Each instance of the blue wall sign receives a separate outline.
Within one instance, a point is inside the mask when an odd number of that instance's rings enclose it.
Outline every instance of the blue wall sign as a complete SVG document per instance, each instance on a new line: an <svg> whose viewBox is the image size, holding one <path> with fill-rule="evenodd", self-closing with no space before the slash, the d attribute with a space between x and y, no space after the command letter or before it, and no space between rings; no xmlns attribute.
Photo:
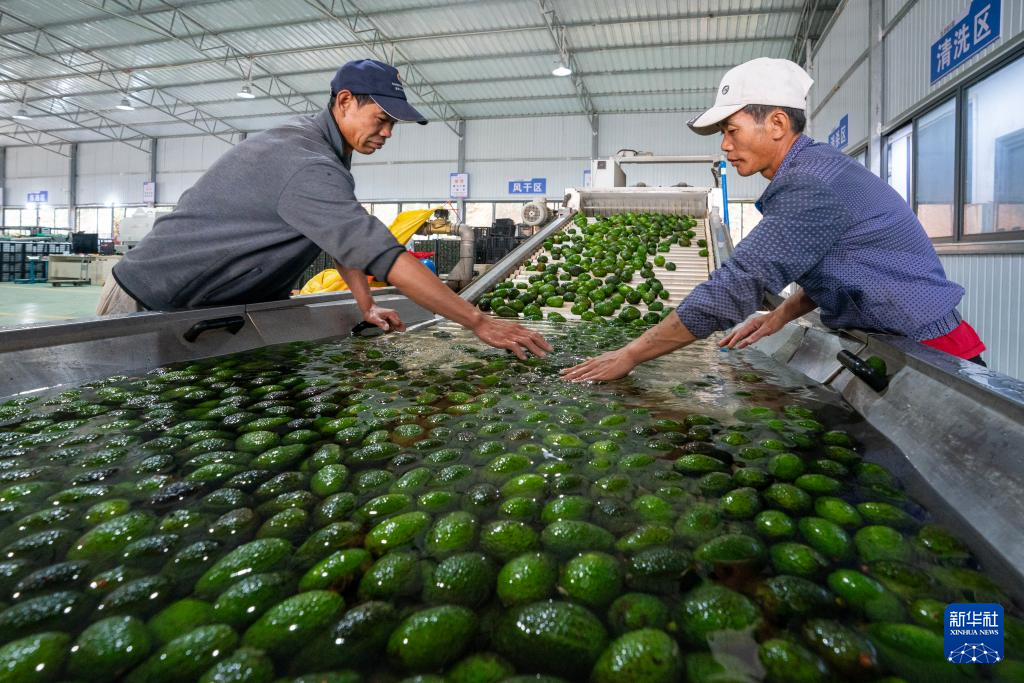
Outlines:
<svg viewBox="0 0 1024 683"><path fill-rule="evenodd" d="M829 133L828 140L828 144L838 149L843 149L849 143L848 114L845 114L840 120L838 126Z"/></svg>
<svg viewBox="0 0 1024 683"><path fill-rule="evenodd" d="M965 13L931 45L930 66L931 82L934 83L944 77L985 47L1000 37L1001 13L1001 0L973 0Z"/></svg>
<svg viewBox="0 0 1024 683"><path fill-rule="evenodd" d="M38 191L40 192L27 193L27 203L44 204L48 202L48 191Z"/></svg>
<svg viewBox="0 0 1024 683"><path fill-rule="evenodd" d="M546 194L546 178L534 178L527 180L512 180L508 181L508 194L518 195L541 194Z"/></svg>

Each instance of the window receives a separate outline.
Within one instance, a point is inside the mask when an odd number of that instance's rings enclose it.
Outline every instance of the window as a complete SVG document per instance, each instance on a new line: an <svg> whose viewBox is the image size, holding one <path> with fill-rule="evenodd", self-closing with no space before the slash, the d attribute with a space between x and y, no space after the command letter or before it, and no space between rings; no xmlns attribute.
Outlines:
<svg viewBox="0 0 1024 683"><path fill-rule="evenodd" d="M82 208L77 209L76 232L94 233L97 232L97 213L98 209L94 208Z"/></svg>
<svg viewBox="0 0 1024 683"><path fill-rule="evenodd" d="M955 175L956 103L954 98L918 119L915 143L917 173L914 186L916 212L927 234L932 238L954 237L955 233Z"/></svg>
<svg viewBox="0 0 1024 683"><path fill-rule="evenodd" d="M18 227L22 225L21 220L21 209L4 209L4 225L7 227Z"/></svg>
<svg viewBox="0 0 1024 683"><path fill-rule="evenodd" d="M373 215L386 225L390 225L398 215L398 204L392 203L373 203Z"/></svg>
<svg viewBox="0 0 1024 683"><path fill-rule="evenodd" d="M113 209L110 207L101 207L96 210L96 230L99 239L112 239L113 223Z"/></svg>
<svg viewBox="0 0 1024 683"><path fill-rule="evenodd" d="M909 201L910 195L910 182L912 170L912 137L913 125L908 125L891 134L888 138L886 150L888 162L887 167L887 181L900 195L904 200Z"/></svg>
<svg viewBox="0 0 1024 683"><path fill-rule="evenodd" d="M487 202L466 202L465 207L466 214L465 221L466 224L476 227L489 227L493 223L494 207L493 203Z"/></svg>
<svg viewBox="0 0 1024 683"><path fill-rule="evenodd" d="M1024 120L1019 99L1007 94L1020 93L1024 87L1024 59L1019 59L966 90L965 172L964 185L963 230L965 236L1024 230Z"/></svg>
<svg viewBox="0 0 1024 683"><path fill-rule="evenodd" d="M38 218L36 224L41 227L48 227L52 228L55 227L54 221L55 215L55 208L48 206L39 206L36 211Z"/></svg>
<svg viewBox="0 0 1024 683"><path fill-rule="evenodd" d="M522 209L525 203L521 202L497 202L494 208L494 216L495 220L502 218L510 219L517 223L521 222L522 213Z"/></svg>
<svg viewBox="0 0 1024 683"><path fill-rule="evenodd" d="M851 155L859 163L863 166L867 167L867 148L864 148L859 151Z"/></svg>

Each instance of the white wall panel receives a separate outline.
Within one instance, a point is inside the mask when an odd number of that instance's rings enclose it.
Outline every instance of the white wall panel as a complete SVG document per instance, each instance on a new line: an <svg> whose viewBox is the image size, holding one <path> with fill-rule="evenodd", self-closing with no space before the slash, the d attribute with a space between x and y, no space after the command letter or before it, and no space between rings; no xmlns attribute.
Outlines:
<svg viewBox="0 0 1024 683"><path fill-rule="evenodd" d="M360 201L385 200L440 200L448 198L449 186L449 174L458 168L455 162L443 162L408 164L397 163L387 164L366 162L361 164L357 158L352 167L356 185L356 195ZM473 180L472 175L470 181L472 189Z"/></svg>
<svg viewBox="0 0 1024 683"><path fill-rule="evenodd" d="M812 60L811 74L815 81L810 94L810 107L812 111L836 86L842 77L856 61L869 48L869 19L868 14L869 2L865 0L848 0L826 34L821 40Z"/></svg>
<svg viewBox="0 0 1024 683"><path fill-rule="evenodd" d="M233 147L229 143L211 136L196 136L194 137L162 138L158 140L157 155L157 202L163 204L176 204L182 193L194 184L203 173L224 153Z"/></svg>
<svg viewBox="0 0 1024 683"><path fill-rule="evenodd" d="M1024 289L1024 254L1007 255L944 255L940 257L948 278L962 285L966 291L959 308L962 315L976 330L988 349L982 356L991 369L1024 380L1024 318L1021 314L1020 294Z"/></svg>
<svg viewBox="0 0 1024 683"><path fill-rule="evenodd" d="M809 134L817 140L827 142L829 133L838 126L840 120L844 115L848 116L849 135L848 144L843 150L848 152L862 145L867 139L869 128L869 104L866 95L870 73L869 62L865 59L824 105L811 118L808 125Z"/></svg>
<svg viewBox="0 0 1024 683"><path fill-rule="evenodd" d="M697 112L689 113L666 113L602 115L599 119L599 154L603 157L611 156L623 148L651 152L656 155L682 155L719 154L720 136L701 136L693 133L685 124ZM709 106L713 99L709 94Z"/></svg>
<svg viewBox="0 0 1024 683"><path fill-rule="evenodd" d="M581 116L552 116L544 118L536 117L466 121L466 160L509 159L590 157L592 135L586 118Z"/></svg>
<svg viewBox="0 0 1024 683"><path fill-rule="evenodd" d="M31 192L48 191L50 205L68 205L68 182L69 162L67 158L40 148L28 147L8 147L6 153L6 178L3 201L5 205L21 206L26 203L26 195Z"/></svg>
<svg viewBox="0 0 1024 683"><path fill-rule="evenodd" d="M970 3L965 0L918 0L903 18L885 37L885 50L884 120L887 126L900 122L908 112L933 93L952 85L967 72L996 52L1005 52L1005 47L1024 31L1024 3L1019 0L1002 0L1002 36L934 85L930 84L930 62L931 46L950 23L960 16Z"/></svg>
<svg viewBox="0 0 1024 683"><path fill-rule="evenodd" d="M471 199L504 200L516 200L523 199L524 195L509 195L508 190L508 181L538 178L546 178L547 198L561 200L566 188L580 186L583 182L583 171L589 168L589 159L581 160L543 161L516 160L481 162L467 162ZM540 198L540 195L528 195L524 201Z"/></svg>
<svg viewBox="0 0 1024 683"><path fill-rule="evenodd" d="M115 142L98 142L96 143L81 143L78 147L78 177L77 200L78 205L123 204L142 204L142 184L149 179L149 153Z"/></svg>
<svg viewBox="0 0 1024 683"><path fill-rule="evenodd" d="M885 0L884 11L884 20L886 24L890 23L898 12L912 0Z"/></svg>
<svg viewBox="0 0 1024 683"><path fill-rule="evenodd" d="M458 161L458 137L448 126L439 122L432 122L425 126L414 124L400 124L393 128L392 136L382 148L369 157L373 162L394 161ZM354 158L361 159L360 154L355 154Z"/></svg>

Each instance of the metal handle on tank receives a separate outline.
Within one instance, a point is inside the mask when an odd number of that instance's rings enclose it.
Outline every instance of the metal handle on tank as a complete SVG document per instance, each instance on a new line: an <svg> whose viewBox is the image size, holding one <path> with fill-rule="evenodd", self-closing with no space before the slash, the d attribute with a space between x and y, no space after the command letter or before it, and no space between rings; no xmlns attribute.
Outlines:
<svg viewBox="0 0 1024 683"><path fill-rule="evenodd" d="M194 343L202 333L210 330L223 329L227 330L230 334L235 334L245 325L245 319L241 316L227 316L229 317L218 318L200 321L192 326L183 336L186 341Z"/></svg>
<svg viewBox="0 0 1024 683"><path fill-rule="evenodd" d="M862 359L847 350L842 350L838 352L836 357L839 363L877 392L884 390L888 384L888 379L879 373Z"/></svg>

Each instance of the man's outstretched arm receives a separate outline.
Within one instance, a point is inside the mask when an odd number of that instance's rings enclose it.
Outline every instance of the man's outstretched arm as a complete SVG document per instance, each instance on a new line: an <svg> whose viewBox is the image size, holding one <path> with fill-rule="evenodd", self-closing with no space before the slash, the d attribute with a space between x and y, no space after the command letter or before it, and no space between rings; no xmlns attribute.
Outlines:
<svg viewBox="0 0 1024 683"><path fill-rule="evenodd" d="M795 293L790 296L777 308L769 313L753 317L738 325L724 338L718 343L722 347L743 349L761 339L777 332L786 324L816 309L817 305L806 293L802 288L798 288Z"/></svg>
<svg viewBox="0 0 1024 683"><path fill-rule="evenodd" d="M590 359L579 365L561 371L562 378L572 381L606 381L618 379L628 374L636 365L661 356L688 345L697 339L681 321L678 315L672 314L639 337L621 348Z"/></svg>

